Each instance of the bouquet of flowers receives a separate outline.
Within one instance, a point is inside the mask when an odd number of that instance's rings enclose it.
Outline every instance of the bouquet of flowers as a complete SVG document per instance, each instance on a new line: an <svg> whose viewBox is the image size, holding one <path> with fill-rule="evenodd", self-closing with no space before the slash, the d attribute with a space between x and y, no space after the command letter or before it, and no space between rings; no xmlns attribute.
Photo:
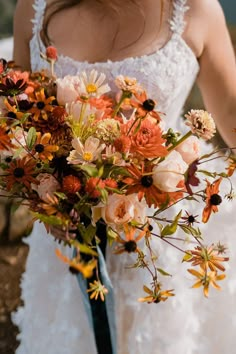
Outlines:
<svg viewBox="0 0 236 354"><path fill-rule="evenodd" d="M173 289L163 290L159 277L169 275L166 270L158 267L158 258L152 245L154 239L179 249L183 255L182 260L191 264L189 272L198 279L193 287L203 286L205 296L208 296L209 285L220 288L217 282L225 277L223 262L229 259L224 255L226 247L221 244L205 245L199 226L199 219L189 211L182 211L180 202L185 201L185 206L195 202L202 203L202 222L206 224L212 213L217 212L222 199L219 193L221 179L229 179L236 167L236 160L228 153L228 166L221 174L199 168L214 155L215 151L201 157L198 138L209 140L215 133L215 124L210 114L202 110L192 110L185 116L189 132L182 136L171 128L165 129L165 114L157 111L157 105L135 78L119 76L115 79L116 92L111 91L104 74L96 71L55 79L53 68L57 57L55 48L49 47L43 56L51 63L51 74L44 72L23 72L4 60L0 60L0 189L8 192L8 198L17 198L17 204L27 204L35 220L41 220L49 232L56 233L59 229L63 234L63 242L76 249L73 259L66 258L60 250L56 251L58 257L68 264L71 270L82 273L86 278L96 275L96 279L91 282L89 290L91 298L100 298L104 300L107 290L99 278L97 249L104 240L112 247L115 257L124 253L135 253L137 257L134 267L151 274L151 283L143 287L146 296L138 300L150 303L164 301L173 294ZM233 197L233 188L229 182L228 200ZM174 237L179 229L183 236ZM193 242L193 248L189 250L190 238ZM169 217L171 209L174 215ZM176 246L178 240L182 246Z"/></svg>

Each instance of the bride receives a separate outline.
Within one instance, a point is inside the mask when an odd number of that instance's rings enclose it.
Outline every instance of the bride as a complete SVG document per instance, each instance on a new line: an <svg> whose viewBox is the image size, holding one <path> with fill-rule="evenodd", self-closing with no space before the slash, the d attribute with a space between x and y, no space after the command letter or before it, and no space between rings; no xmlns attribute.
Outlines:
<svg viewBox="0 0 236 354"><path fill-rule="evenodd" d="M222 137L229 146L235 146L235 135L232 131L236 126L236 70L235 59L221 8L217 0L98 0L35 0L32 7L32 0L18 0L15 16L14 35L14 60L25 69L40 70L47 65L40 55L51 42L60 53L56 66L56 73L58 77L94 69L105 73L110 82L119 74L135 77L143 84L149 94L159 102L159 110L165 112L167 121L178 130L183 129L180 117L184 103L196 79L202 93L206 107L214 117ZM217 238L228 245L231 259L227 271L228 276L224 283L222 292L212 292L208 301L198 291L190 289L192 282L181 265L181 256L173 249L159 246L159 254L165 254L172 274L171 285L176 291L176 296L165 303L151 305L137 303L137 297L141 296L142 275L125 269L125 265L131 263L127 255L117 258L107 250L106 261L115 299L116 336L117 344L112 338L113 354L231 354L236 344L235 332L236 326L236 278L234 272L236 266L235 215L235 203L224 200L221 209L221 215L211 220L203 230L208 244ZM17 354L96 354L98 351L94 334L90 326L77 280L68 270L67 266L59 262L54 254L55 244L53 237L47 235L43 225L36 222L32 234L26 241L31 246L22 282L22 297L25 304L12 316L20 330ZM104 349L98 354L111 354L109 350ZM65 247L64 254L71 255L71 250Z"/></svg>

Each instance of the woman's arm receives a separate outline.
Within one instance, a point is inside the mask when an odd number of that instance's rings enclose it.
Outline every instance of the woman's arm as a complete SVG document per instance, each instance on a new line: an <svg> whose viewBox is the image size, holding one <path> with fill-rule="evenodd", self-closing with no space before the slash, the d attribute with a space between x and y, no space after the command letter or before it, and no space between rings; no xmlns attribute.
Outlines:
<svg viewBox="0 0 236 354"><path fill-rule="evenodd" d="M32 36L32 24L31 20L33 19L34 15L34 11L32 5L32 0L18 0L17 3L14 16L14 41L13 58L17 65L21 66L25 70L30 70L31 66L30 65L30 52L29 43Z"/></svg>
<svg viewBox="0 0 236 354"><path fill-rule="evenodd" d="M192 10L196 12L193 14L196 18L194 31L198 31L202 37L202 52L199 58L200 67L200 71L197 82L201 92L206 108L213 116L220 134L228 146L232 147L236 147L236 135L233 131L236 126L236 65L235 56L225 21L223 12L218 0L193 0L194 5Z"/></svg>

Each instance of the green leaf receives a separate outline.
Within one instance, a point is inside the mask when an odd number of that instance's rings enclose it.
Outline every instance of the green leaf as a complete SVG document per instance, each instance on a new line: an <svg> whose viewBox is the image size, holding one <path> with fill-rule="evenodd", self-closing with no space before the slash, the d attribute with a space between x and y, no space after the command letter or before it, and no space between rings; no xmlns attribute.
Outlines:
<svg viewBox="0 0 236 354"><path fill-rule="evenodd" d="M26 143L28 148L29 148L30 151L33 147L36 141L37 137L36 133L36 129L33 127L31 127L28 132L27 137Z"/></svg>
<svg viewBox="0 0 236 354"><path fill-rule="evenodd" d="M172 275L160 268L156 268L158 272L164 276L172 276Z"/></svg>
<svg viewBox="0 0 236 354"><path fill-rule="evenodd" d="M86 229L84 235L84 239L86 243L90 244L94 238L96 234L96 227L94 227L91 223Z"/></svg>
<svg viewBox="0 0 236 354"><path fill-rule="evenodd" d="M98 176L100 179L103 175L104 171L104 166L103 165L99 168L98 172Z"/></svg>
<svg viewBox="0 0 236 354"><path fill-rule="evenodd" d="M118 233L114 231L111 227L107 226L107 231L106 229L107 237L109 245L113 245L112 244L115 240L118 234L116 234Z"/></svg>
<svg viewBox="0 0 236 354"><path fill-rule="evenodd" d="M64 200L68 199L67 198L66 194L65 194L61 192L54 192L54 196L55 194L59 199Z"/></svg>
<svg viewBox="0 0 236 354"><path fill-rule="evenodd" d="M20 121L21 124L24 124L27 120L30 115L31 117L31 113L25 113L22 117Z"/></svg>
<svg viewBox="0 0 236 354"><path fill-rule="evenodd" d="M183 224L179 224L179 225L183 231L187 234L191 235L195 237L199 237L201 236L201 232L199 228L194 228L191 226Z"/></svg>
<svg viewBox="0 0 236 354"><path fill-rule="evenodd" d="M81 243L76 240L72 240L70 244L77 248L78 248L80 252L86 254L96 256L98 256L97 252L93 250L90 246Z"/></svg>
<svg viewBox="0 0 236 354"><path fill-rule="evenodd" d="M18 148L15 152L14 151L13 159L15 159L19 157L21 153L22 154L24 151L25 153L25 148L23 147Z"/></svg>
<svg viewBox="0 0 236 354"><path fill-rule="evenodd" d="M161 233L161 237L168 236L166 235L171 235L175 233L177 229L178 225L178 221L181 216L182 212L182 209L177 215L174 220L170 225L166 225L162 230Z"/></svg>
<svg viewBox="0 0 236 354"><path fill-rule="evenodd" d="M92 177L96 177L98 176L98 172L97 168L91 165L79 165L81 166L77 166L82 170L85 171L88 175Z"/></svg>
<svg viewBox="0 0 236 354"><path fill-rule="evenodd" d="M188 253L186 253L183 258L182 261L183 262L187 262L192 259L192 255Z"/></svg>
<svg viewBox="0 0 236 354"><path fill-rule="evenodd" d="M49 225L60 226L65 224L62 219L52 215L50 216L42 214L36 212L32 212L33 217L34 217L43 222Z"/></svg>

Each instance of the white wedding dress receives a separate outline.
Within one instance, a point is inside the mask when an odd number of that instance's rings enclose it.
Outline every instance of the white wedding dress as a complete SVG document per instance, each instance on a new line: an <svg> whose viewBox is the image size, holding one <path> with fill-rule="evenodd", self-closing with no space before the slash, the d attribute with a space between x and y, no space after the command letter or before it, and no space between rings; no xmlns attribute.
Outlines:
<svg viewBox="0 0 236 354"><path fill-rule="evenodd" d="M158 251L161 261L169 263L165 269L174 276L166 280L164 289L174 288L177 295L164 303L156 304L142 304L137 302L137 298L144 296L142 288L143 283L150 284L144 279L143 270L125 270L125 265L133 263L129 255L116 256L107 250L107 266L114 289L116 307L118 354L233 354L236 347L236 241L235 202L229 202L224 199L218 215L213 215L209 223L203 227L207 244L216 239L227 243L230 250L230 261L227 267L227 278L220 284L223 288L221 292L211 289L209 299L205 299L200 289L190 289L195 280L186 270L187 266L181 264L182 255L174 249L158 242ZM77 279L68 271L68 267L56 258L54 251L58 245L46 232L42 224L36 223L31 236L25 240L30 246L25 272L22 279L22 297L25 303L13 316L14 322L19 326L20 332L18 336L20 343L16 354L97 354L95 340L89 325ZM181 110L199 71L199 64L192 51L181 36L184 29L184 16L186 9L186 0L174 0L173 17L170 22L172 36L165 46L153 54L135 58L128 58L120 61L91 64L86 62L78 62L60 54L56 67L56 72L58 76L96 69L105 73L110 82L119 74L136 77L144 86L151 97L159 101L159 110L166 113L166 122L176 129L182 130ZM45 62L40 57L40 52L45 50L39 36L45 9L45 0L36 0L34 5L35 13L33 36L31 42L31 58L32 70L39 70L45 67ZM72 252L69 248L64 248L63 252L68 255ZM201 215L201 211L194 210L195 214Z"/></svg>

